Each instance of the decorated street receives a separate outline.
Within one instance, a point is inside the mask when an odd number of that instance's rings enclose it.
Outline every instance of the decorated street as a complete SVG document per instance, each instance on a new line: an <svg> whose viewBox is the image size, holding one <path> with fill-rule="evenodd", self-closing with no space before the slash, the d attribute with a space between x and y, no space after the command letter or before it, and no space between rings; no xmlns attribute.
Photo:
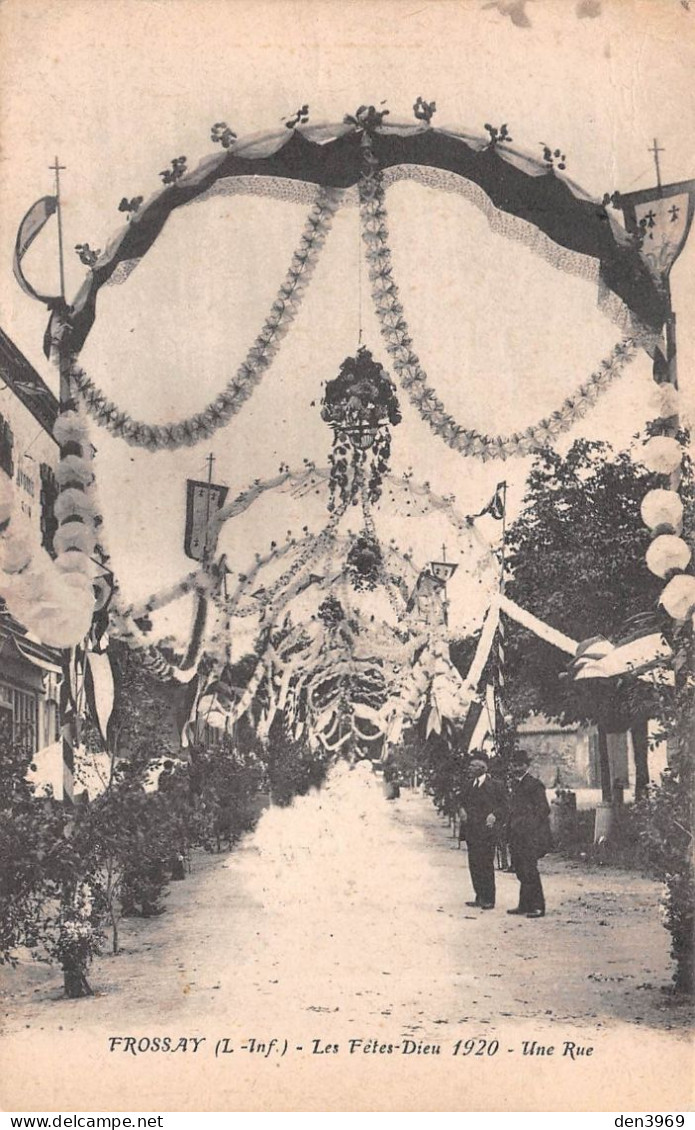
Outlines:
<svg viewBox="0 0 695 1130"><path fill-rule="evenodd" d="M264 1050L273 1038L307 1050L294 1053L292 1071L274 1048L269 1054L278 1088L273 1103L289 1101L307 1055L338 1056L343 1072L350 1039L406 1047L414 1087L429 1053L410 1049L437 1044L448 1059L457 1041L502 1041L504 1057L522 1056L522 1041L595 1048L595 1056L631 1031L626 1063L639 1056L642 1027L658 1029L657 1045L669 1053L671 1087L680 1063L687 1094L688 1006L670 1000L667 934L647 927L656 914L657 884L634 874L547 859L543 870L549 914L539 923L505 915L516 902L518 885L513 874L497 873L498 907L487 913L465 907L471 893L465 858L447 824L419 791L405 789L398 800L385 801L380 783L364 768L335 771L322 791L297 800L291 808L267 810L256 831L233 854L195 855L192 876L171 886L164 915L124 922L121 955L100 957L90 976L96 996L78 1001L63 1000L60 975L28 961L2 975L5 1033L17 1057L25 1046L40 1057L46 1094L64 1094L63 1055L74 1047L83 1087L94 1055L102 1066L93 1086L105 1104L114 1106L124 1070L144 1087L157 1055L153 1101L162 1105L161 1086L176 1109L206 1109L200 1090L190 1096L191 1052L133 1054L124 1037L203 1037L195 1070L230 1074L233 1053L235 1071L270 1073ZM366 1096L402 1071L402 1053L388 1056L354 1045L372 1066L365 1079ZM20 1106L31 1071L17 1072L7 1093ZM209 1046L224 1036L235 1049L221 1064ZM570 1048L565 1059L580 1065L569 1086L599 1061L573 1059ZM441 1085L462 1099L450 1070L442 1074ZM241 1049L252 1039L265 1047L258 1054ZM349 1077L354 1088L357 1049L350 1059ZM109 1037L122 1037L107 1056ZM477 1086L462 1066L468 1087ZM339 1085L334 1067L330 1086Z"/></svg>
<svg viewBox="0 0 695 1130"><path fill-rule="evenodd" d="M3 1027L0 1105L15 1110L680 1110L692 1103L690 1024L695 988L695 546L693 225L695 194L681 104L695 60L686 2L650 0L649 33L622 0L434 0L412 13L404 3L331 2L109 0L109 37L93 4L6 0L9 133L20 155L1 164L0 297L6 310L0 330L0 986Z"/></svg>

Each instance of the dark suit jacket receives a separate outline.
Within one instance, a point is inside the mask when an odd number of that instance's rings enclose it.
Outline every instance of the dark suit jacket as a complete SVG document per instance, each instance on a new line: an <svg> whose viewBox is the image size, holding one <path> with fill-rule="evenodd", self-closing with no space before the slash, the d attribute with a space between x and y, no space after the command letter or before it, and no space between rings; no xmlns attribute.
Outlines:
<svg viewBox="0 0 695 1130"><path fill-rule="evenodd" d="M550 810L544 786L541 781L527 773L521 781L514 784L512 790L508 826L508 837L512 852L527 852L539 856L550 850L551 844L549 817Z"/></svg>
<svg viewBox="0 0 695 1130"><path fill-rule="evenodd" d="M463 806L467 814L467 819L462 827L467 843L493 841L504 827L508 812L508 801L506 789L502 783L487 776L482 785L477 787L472 784L467 786L462 797ZM497 824L491 829L486 826L486 818L491 813L495 815Z"/></svg>

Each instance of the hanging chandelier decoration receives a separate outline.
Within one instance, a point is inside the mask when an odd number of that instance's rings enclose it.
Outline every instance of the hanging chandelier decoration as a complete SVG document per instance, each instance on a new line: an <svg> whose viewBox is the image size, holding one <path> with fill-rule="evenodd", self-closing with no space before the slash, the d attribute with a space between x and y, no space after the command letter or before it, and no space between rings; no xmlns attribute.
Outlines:
<svg viewBox="0 0 695 1130"><path fill-rule="evenodd" d="M363 533L354 539L347 556L345 567L345 572L353 588L357 591L374 591L381 578L383 560L381 547L377 538L367 533Z"/></svg>
<svg viewBox="0 0 695 1130"><path fill-rule="evenodd" d="M357 504L364 484L371 501L376 502L381 496L383 478L389 467L391 436L389 425L400 424L401 414L394 383L366 347L361 346L355 357L348 357L342 362L338 376L327 383L322 401L322 418L333 429L333 445L330 457L330 493L328 509L333 512L339 504Z"/></svg>

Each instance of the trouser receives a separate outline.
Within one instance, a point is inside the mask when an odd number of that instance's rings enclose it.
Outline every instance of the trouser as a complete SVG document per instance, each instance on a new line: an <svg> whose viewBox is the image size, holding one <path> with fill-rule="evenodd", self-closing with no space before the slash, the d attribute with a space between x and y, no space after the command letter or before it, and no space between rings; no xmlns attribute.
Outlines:
<svg viewBox="0 0 695 1130"><path fill-rule="evenodd" d="M512 854L515 872L520 882L519 907L522 911L545 910L545 903L543 890L537 864L537 858L536 853L517 849L512 844Z"/></svg>
<svg viewBox="0 0 695 1130"><path fill-rule="evenodd" d="M468 844L468 859L471 878L477 901L482 904L495 905L495 882L494 865L495 845L494 840L474 841Z"/></svg>

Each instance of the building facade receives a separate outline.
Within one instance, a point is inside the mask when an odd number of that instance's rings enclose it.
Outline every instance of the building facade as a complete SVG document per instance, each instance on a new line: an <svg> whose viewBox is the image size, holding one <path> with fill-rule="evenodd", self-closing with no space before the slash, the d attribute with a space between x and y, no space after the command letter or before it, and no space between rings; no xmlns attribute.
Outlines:
<svg viewBox="0 0 695 1130"><path fill-rule="evenodd" d="M596 726L569 725L563 726L540 715L532 715L519 725L520 744L532 757L532 771L550 789L559 787L600 793L601 779L598 730ZM613 787L625 790L629 793L634 790L635 778L634 754L630 732L607 734L609 762ZM666 765L666 743L656 741L657 726L650 723L650 743L649 766L651 780L657 782Z"/></svg>
<svg viewBox="0 0 695 1130"><path fill-rule="evenodd" d="M51 434L57 410L56 398L39 375L0 328L0 473L11 479L15 493L15 502L33 527L37 541L47 549L51 547L55 527L54 505L57 494L55 474L59 450ZM0 586L0 722L35 753L57 741L59 734L59 685L61 673L60 653L31 636L11 614L3 601Z"/></svg>

